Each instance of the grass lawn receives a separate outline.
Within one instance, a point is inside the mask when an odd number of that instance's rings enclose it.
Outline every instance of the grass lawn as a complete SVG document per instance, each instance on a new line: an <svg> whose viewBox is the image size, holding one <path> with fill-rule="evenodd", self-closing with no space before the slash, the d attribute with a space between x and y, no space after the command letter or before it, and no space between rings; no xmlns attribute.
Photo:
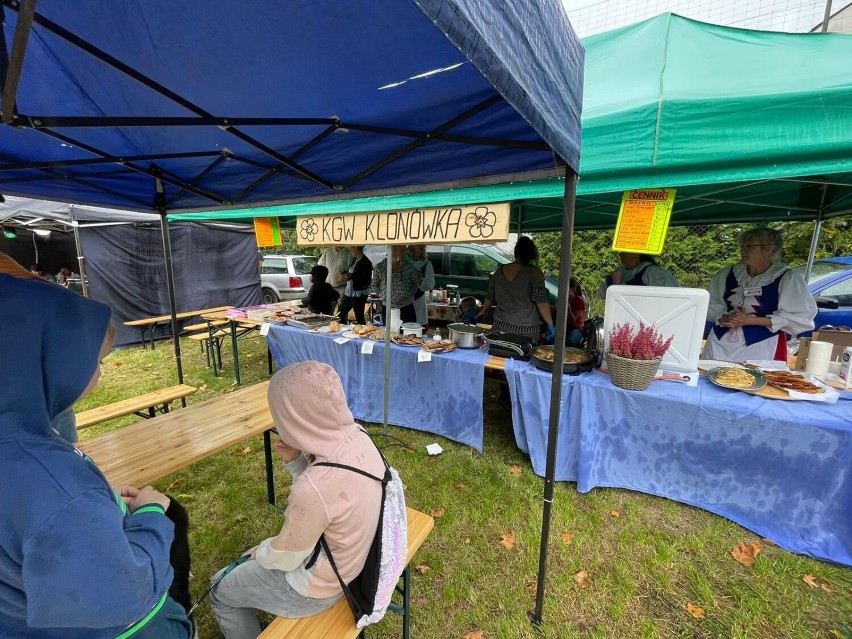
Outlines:
<svg viewBox="0 0 852 639"><path fill-rule="evenodd" d="M544 612L543 636L566 638L852 638L852 569L794 555L766 544L750 568L734 561L730 551L740 542L760 541L756 535L718 516L679 503L625 490L599 489L580 495L574 483L559 483L556 488ZM516 448L508 408L498 405L496 384L486 381L484 453L426 433L391 427L385 439L380 426L368 425L391 464L400 470L410 507L435 515L437 525L414 560L412 637L456 637L513 638L536 637L526 613L533 608L541 529L543 481L532 473L528 457ZM155 486L177 497L190 511L194 597L202 593L211 575L249 547L278 532L282 515L266 504L262 441L259 437L159 481ZM93 393L76 406L78 412L176 383L172 342L159 342L154 352L133 348L114 351L105 361L102 380ZM183 340L184 381L202 389L188 400L190 404L233 390L230 347L223 348L224 372L215 378L197 344ZM242 384L267 380L265 344L256 337L240 342ZM381 639L400 636L399 618L391 613L367 635ZM220 636L208 604L198 612L201 639ZM131 417L82 430L82 440L137 420ZM446 451L438 457L427 456L424 446L437 440ZM279 504L286 498L286 473L277 470Z"/></svg>

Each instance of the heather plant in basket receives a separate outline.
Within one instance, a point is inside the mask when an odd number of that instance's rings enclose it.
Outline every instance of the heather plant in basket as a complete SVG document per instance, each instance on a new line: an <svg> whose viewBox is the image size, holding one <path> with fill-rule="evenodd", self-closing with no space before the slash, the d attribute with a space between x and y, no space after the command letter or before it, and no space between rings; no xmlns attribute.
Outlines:
<svg viewBox="0 0 852 639"><path fill-rule="evenodd" d="M638 360L652 360L662 357L667 351L673 340L673 336L666 339L651 325L646 325L640 322L638 333L634 335L634 326L627 323L614 325L610 332L608 352L624 358Z"/></svg>

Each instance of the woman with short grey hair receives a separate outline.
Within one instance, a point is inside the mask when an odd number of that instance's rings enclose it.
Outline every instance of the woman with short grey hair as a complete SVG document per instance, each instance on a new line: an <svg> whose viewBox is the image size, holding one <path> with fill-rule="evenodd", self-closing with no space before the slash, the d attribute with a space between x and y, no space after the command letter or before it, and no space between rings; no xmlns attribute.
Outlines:
<svg viewBox="0 0 852 639"><path fill-rule="evenodd" d="M750 360L787 360L787 335L794 336L814 328L814 318L818 309L803 277L783 262L775 260L783 245L781 232L765 227L757 227L744 232L740 239L740 262L720 270L712 279L709 287L710 299L707 318L713 325L702 354L703 358L739 362Z"/></svg>

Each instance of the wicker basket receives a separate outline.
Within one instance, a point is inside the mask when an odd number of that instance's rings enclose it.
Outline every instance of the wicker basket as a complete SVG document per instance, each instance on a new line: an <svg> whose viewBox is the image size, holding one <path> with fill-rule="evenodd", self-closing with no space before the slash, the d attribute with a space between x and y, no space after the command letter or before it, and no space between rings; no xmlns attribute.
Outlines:
<svg viewBox="0 0 852 639"><path fill-rule="evenodd" d="M606 359L609 372L613 384L624 389L641 391L647 389L655 376L663 358L657 358L653 360L638 360L626 358L607 352Z"/></svg>

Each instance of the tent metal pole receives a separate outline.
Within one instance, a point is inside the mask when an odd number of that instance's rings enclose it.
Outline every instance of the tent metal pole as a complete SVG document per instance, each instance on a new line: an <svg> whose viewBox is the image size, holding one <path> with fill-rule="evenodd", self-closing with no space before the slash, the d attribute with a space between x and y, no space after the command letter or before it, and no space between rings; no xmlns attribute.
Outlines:
<svg viewBox="0 0 852 639"><path fill-rule="evenodd" d="M386 271L386 287L383 314L383 322L385 330L384 385L383 424L383 435L387 436L389 412L389 390L390 378L391 340L390 318L391 312L392 276L392 253L393 247L387 244Z"/></svg>
<svg viewBox="0 0 852 639"><path fill-rule="evenodd" d="M85 269L84 256L82 252L79 231L79 225L75 217L73 204L70 208L70 215L77 254L79 272L81 279L82 292L83 296L87 298L89 297L87 280Z"/></svg>
<svg viewBox="0 0 852 639"><path fill-rule="evenodd" d="M21 3L18 12L16 28L12 45L11 54L3 71L2 110L2 115L0 119L4 124L8 124L15 118L16 108L16 97L19 84L27 46L35 11L36 0L28 0ZM3 54L5 58L5 41Z"/></svg>
<svg viewBox="0 0 852 639"><path fill-rule="evenodd" d="M541 630L545 588L545 581L554 489L555 466L557 449L563 377L561 366L554 366L551 373L552 378L543 504L542 529L535 611L529 615L535 629ZM566 173L558 286L557 311L555 322L554 361L559 362L563 361L568 313L568 297L571 273L571 263L573 231L575 218L575 200L577 176L566 163Z"/></svg>
<svg viewBox="0 0 852 639"><path fill-rule="evenodd" d="M815 227L813 233L806 266L805 275L805 282L809 281L817 249L823 221L824 209L827 193L828 185L823 185L819 208L818 209Z"/></svg>
<svg viewBox="0 0 852 639"><path fill-rule="evenodd" d="M822 23L821 32L828 32L828 26L831 15L832 0L826 0L826 2L824 14L824 18Z"/></svg>
<svg viewBox="0 0 852 639"><path fill-rule="evenodd" d="M178 323L176 313L176 308L173 267L170 238L168 227L167 216L164 206L159 209L161 220L162 239L163 243L169 301L173 339L178 380L179 385L184 383ZM162 183L157 179L157 197L155 203L161 194L164 201L164 193L162 193ZM185 398L182 398L182 406L186 406Z"/></svg>

